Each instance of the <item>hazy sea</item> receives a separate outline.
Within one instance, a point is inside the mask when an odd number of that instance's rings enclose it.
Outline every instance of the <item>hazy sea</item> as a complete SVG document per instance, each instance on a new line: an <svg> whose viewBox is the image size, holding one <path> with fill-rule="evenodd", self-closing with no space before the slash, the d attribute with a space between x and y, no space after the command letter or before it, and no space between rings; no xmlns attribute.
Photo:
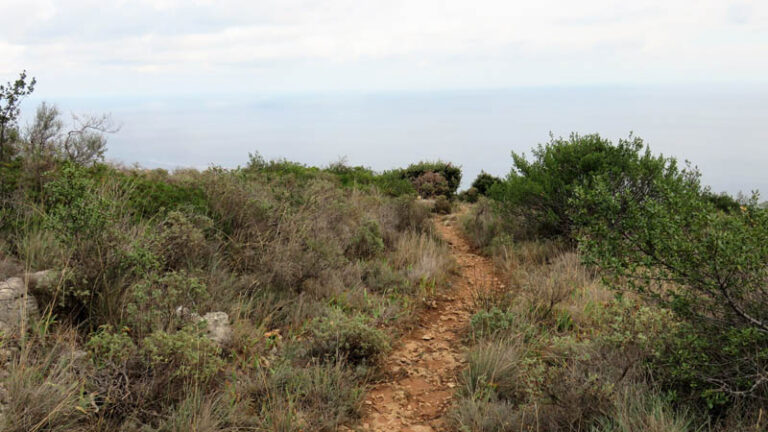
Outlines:
<svg viewBox="0 0 768 432"><path fill-rule="evenodd" d="M267 158L283 158L321 166L345 156L350 164L368 166L379 170L406 165L414 161L440 158L463 166L466 186L481 169L496 175L505 175L511 167L510 151L525 152L549 139L549 135L566 136L573 131L583 134L597 132L613 141L630 133L643 138L653 151L688 160L703 172L704 181L715 191L746 192L756 189L768 191L768 87L710 86L671 86L663 87L624 87L530 88L503 90L381 93L348 93L269 95L70 98L49 100L65 111L111 112L114 119L123 125L119 133L110 138L108 159L162 168L222 166L231 167L247 163L248 153L257 151ZM29 114L37 101L27 101L24 109Z"/></svg>

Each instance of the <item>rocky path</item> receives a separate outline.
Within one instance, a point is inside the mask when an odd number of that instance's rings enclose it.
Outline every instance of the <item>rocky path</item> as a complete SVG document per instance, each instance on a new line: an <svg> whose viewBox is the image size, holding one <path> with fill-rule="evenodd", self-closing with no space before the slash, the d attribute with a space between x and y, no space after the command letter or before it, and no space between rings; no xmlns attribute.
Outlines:
<svg viewBox="0 0 768 432"><path fill-rule="evenodd" d="M365 432L428 432L445 430L444 416L451 404L457 381L457 375L462 368L464 355L463 334L470 318L473 293L499 285L499 281L493 276L493 264L487 259L472 252L455 225L456 218L448 216L436 221L439 233L449 244L459 267L459 272L450 288L440 290L434 308L424 310L420 317L418 326L398 343L385 362L386 381L376 384L369 392L365 401L365 413L361 425Z"/></svg>

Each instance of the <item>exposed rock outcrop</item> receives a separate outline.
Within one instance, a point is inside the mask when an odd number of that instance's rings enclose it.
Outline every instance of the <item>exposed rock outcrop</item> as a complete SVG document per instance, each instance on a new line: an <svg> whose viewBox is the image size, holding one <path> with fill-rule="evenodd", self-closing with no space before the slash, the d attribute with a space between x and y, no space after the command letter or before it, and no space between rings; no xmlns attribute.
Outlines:
<svg viewBox="0 0 768 432"><path fill-rule="evenodd" d="M232 335L232 331L229 320L228 314L224 312L209 312L203 316L191 311L187 308L179 306L176 310L176 314L181 317L196 323L202 321L206 321L207 336L221 347L226 346L231 341Z"/></svg>
<svg viewBox="0 0 768 432"><path fill-rule="evenodd" d="M17 331L29 317L38 315L38 306L35 299L27 290L27 285L22 278L14 277L0 282L0 331L8 333Z"/></svg>

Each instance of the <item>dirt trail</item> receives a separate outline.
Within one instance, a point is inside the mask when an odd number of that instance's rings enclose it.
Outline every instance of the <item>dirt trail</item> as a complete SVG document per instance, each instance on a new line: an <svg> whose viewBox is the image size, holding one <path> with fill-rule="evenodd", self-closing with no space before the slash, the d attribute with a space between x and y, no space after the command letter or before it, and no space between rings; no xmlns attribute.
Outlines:
<svg viewBox="0 0 768 432"><path fill-rule="evenodd" d="M424 311L419 318L419 325L409 334L404 337L388 357L384 365L387 381L374 385L366 397L364 417L361 423L364 431L387 432L428 432L445 430L443 417L450 406L457 382L456 378L464 363L464 350L462 335L470 318L473 292L498 286L499 282L494 276L492 263L486 258L473 253L455 225L456 218L448 216L436 221L438 232L448 242L458 265L459 273L453 280L452 287L439 291L435 307Z"/></svg>

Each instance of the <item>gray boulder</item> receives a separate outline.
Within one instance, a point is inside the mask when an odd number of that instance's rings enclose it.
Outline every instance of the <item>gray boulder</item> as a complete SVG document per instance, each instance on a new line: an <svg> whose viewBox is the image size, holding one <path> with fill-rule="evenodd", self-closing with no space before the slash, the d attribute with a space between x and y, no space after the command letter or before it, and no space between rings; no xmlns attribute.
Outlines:
<svg viewBox="0 0 768 432"><path fill-rule="evenodd" d="M221 347L228 345L232 338L232 331L229 320L228 314L224 312L209 312L203 316L191 311L185 307L180 306L176 309L176 313L180 318L189 320L196 323L203 321L206 323L207 336L218 345Z"/></svg>
<svg viewBox="0 0 768 432"><path fill-rule="evenodd" d="M228 314L224 312L211 312L204 315L200 320L206 321L208 337L220 346L225 346L232 340L232 331L229 320Z"/></svg>
<svg viewBox="0 0 768 432"><path fill-rule="evenodd" d="M23 323L32 316L37 316L38 312L38 307L35 299L27 290L27 286L21 278L15 277L0 282L0 331L7 333L17 331Z"/></svg>

